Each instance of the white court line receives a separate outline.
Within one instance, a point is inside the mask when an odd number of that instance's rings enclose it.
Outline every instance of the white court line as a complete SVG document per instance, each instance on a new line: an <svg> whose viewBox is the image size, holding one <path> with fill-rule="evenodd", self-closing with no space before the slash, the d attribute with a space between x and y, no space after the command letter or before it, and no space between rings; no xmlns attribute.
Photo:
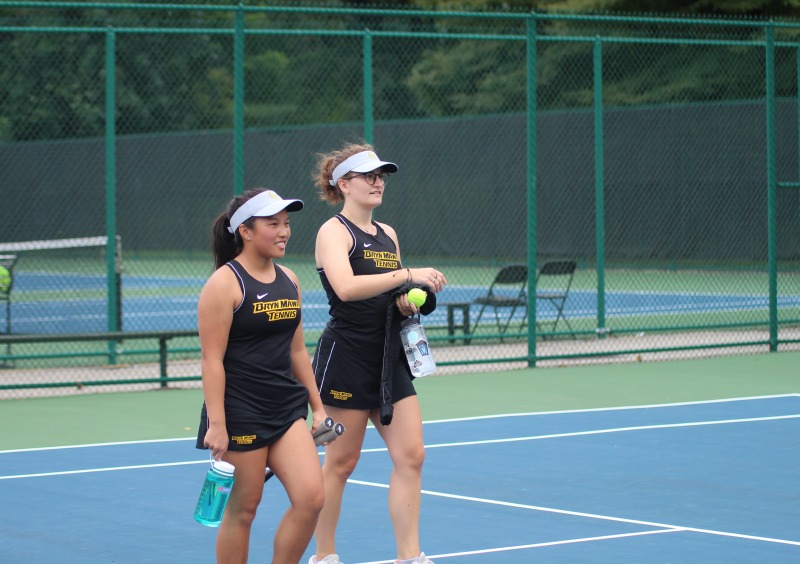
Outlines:
<svg viewBox="0 0 800 564"><path fill-rule="evenodd" d="M670 428L676 428L725 424L743 423L800 418L800 414L794 415L739 419L653 425L645 426L615 428L544 435L498 439L489 439L474 441L466 441L451 443L427 444L424 449L484 445L548 439L624 432ZM197 461L187 461L103 468L98 468L30 474L0 476L0 480L76 474L135 469L143 469L204 463L208 463L207 459ZM389 451L387 447L362 449L360 453L372 453ZM319 452L320 457L325 453Z"/></svg>
<svg viewBox="0 0 800 564"><path fill-rule="evenodd" d="M580 517L667 529L693 532L767 542L800 546L800 541L794 541L713 530L705 529L616 517L604 515L551 508L547 507L509 502L438 492L427 490L422 490L422 494L438 497L516 508ZM388 484L348 479L348 483L386 489L390 488Z"/></svg>
<svg viewBox="0 0 800 564"><path fill-rule="evenodd" d="M768 399L776 399L792 397L800 397L800 392L783 394L694 401L658 404L580 409L487 415L424 421L423 425L514 417L562 414L585 413L659 408L710 404ZM123 441L46 447L39 447L19 449L0 450L0 454L40 451L111 446L159 443L166 442L195 441L197 437Z"/></svg>
<svg viewBox="0 0 800 564"><path fill-rule="evenodd" d="M170 467L200 464L209 464L209 459L203 459L203 460L183 461L167 463L161 463L112 467L106 467L64 471L59 471L42 473L0 476L0 480L30 478L80 474L113 471ZM324 455L324 452L319 452L320 457Z"/></svg>
<svg viewBox="0 0 800 564"><path fill-rule="evenodd" d="M586 413L612 411L635 410L641 409L643 410L668 407L674 407L722 403L759 400L766 399L775 399L795 397L800 397L800 393L787 393L783 394L757 396L741 397L669 403L611 407L593 408L536 412L528 412L505 414L497 414L426 421L425 424L431 424L478 420L511 417L519 417L543 415Z"/></svg>
<svg viewBox="0 0 800 564"><path fill-rule="evenodd" d="M492 444L495 444L572 437L645 430L716 425L755 422L776 420L795 419L800 418L800 414L795 415L773 416L766 417L725 420L664 424L630 427L613 428L574 432L499 439L490 439L474 441L466 441L425 445L425 449ZM361 453L383 452L389 450L385 447L369 449L362 449Z"/></svg>
<svg viewBox="0 0 800 564"><path fill-rule="evenodd" d="M433 555L442 558L461 555L478 554L582 542L591 542L609 539L662 533L687 531L705 534L800 546L800 542L713 530L688 527L588 513L465 496L422 490L422 494L445 498L588 518L654 527L661 530L597 537L592 537L511 547L487 549L480 551ZM534 440L596 434L666 428L738 423L800 418L800 414L795 415L740 419L630 427L505 439L426 445L427 448L499 443L526 440ZM203 460L91 469L12 476L0 476L0 480L7 479L23 478L155 468L208 463L208 460ZM38 450L55 450L61 448L82 448L94 446L120 445L195 440L191 439L169 439L146 441L134 441L89 445L76 445L72 447L50 447L38 449L23 449L23 451ZM716 400L675 404L664 404L664 406L700 404L794 396L799 394L776 395L751 398L737 398L733 400ZM383 484L351 479L347 482L365 486L388 489L388 484ZM571 413L586 411L605 411L619 409L646 409L654 406L636 406L624 408L605 408L569 411ZM494 416L458 419L458 421L502 417L506 416ZM379 452L387 449L365 449L361 452ZM524 414L514 414L510 416L520 416ZM1 452L19 452L21 451L0 451ZM545 414L558 412L543 412Z"/></svg>
<svg viewBox="0 0 800 564"><path fill-rule="evenodd" d="M463 556L486 554L543 547L607 540L640 536L657 534L683 532L681 528L667 529L629 533L622 534L580 538L566 540L502 547L479 550L455 552L451 553L432 554L427 556L435 559ZM381 561L365 562L359 564L392 564L395 560L383 560Z"/></svg>
<svg viewBox="0 0 800 564"><path fill-rule="evenodd" d="M146 440L141 440L121 441L102 443L96 443L73 445L28 448L4 450L0 451L0 454L31 452L85 448L105 447L110 446L131 445L185 441L196 441L196 437L191 437L187 438L158 439Z"/></svg>
<svg viewBox="0 0 800 564"><path fill-rule="evenodd" d="M162 463L142 465L135 465L114 467L96 468L41 473L16 475L0 476L0 480L18 479L25 478L33 478L68 475L92 473L126 470L143 469L179 466L197 464L209 464L209 459L195 461L186 461L167 463Z"/></svg>

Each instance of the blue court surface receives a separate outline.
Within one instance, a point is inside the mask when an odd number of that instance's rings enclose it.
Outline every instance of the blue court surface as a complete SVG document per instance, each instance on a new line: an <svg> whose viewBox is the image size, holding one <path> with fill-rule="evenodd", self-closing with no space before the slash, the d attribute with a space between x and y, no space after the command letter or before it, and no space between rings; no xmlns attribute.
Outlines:
<svg viewBox="0 0 800 564"><path fill-rule="evenodd" d="M789 395L650 406L508 415L426 422L424 428L427 455L423 479L421 546L436 563L674 563L679 562L800 563L800 394ZM206 451L196 450L189 439L170 440L7 451L0 452L2 507L0 514L0 561L33 563L213 563L216 530L197 525L192 516L208 462ZM394 542L386 505L390 465L388 454L374 429L368 431L360 463L347 487L338 536L338 551L347 564L387 562L394 558ZM270 481L252 531L250 562L269 562L273 532L288 502L279 483Z"/></svg>
<svg viewBox="0 0 800 564"><path fill-rule="evenodd" d="M20 273L16 279L11 305L11 333L85 333L108 331L108 303L105 297L86 297L87 293L101 295L106 283L103 276L71 275L67 278L53 274ZM126 331L196 330L197 298L205 280L200 278L122 276L122 328ZM654 293L607 291L605 302L606 318L641 316L664 316L713 312L755 311L763 313L763 321L767 322L768 298L767 294L683 293ZM306 289L303 295L303 324L306 331L322 329L329 318L327 300L323 291ZM595 319L597 315L597 295L595 291L572 290L564 306L564 315L570 319ZM471 302L488 291L484 286L448 286L437 296L440 303L455 302ZM556 319L556 309L548 300L537 300L537 318L544 323ZM425 320L431 326L446 326L446 308L439 308ZM783 295L778 297L778 308L800 307L800 295ZM0 315L0 333L9 333L5 315ZM517 308L513 320L521 322L526 314L524 308ZM473 304L470 309L472 320L476 318L479 306ZM493 312L490 308L484 315L485 320L493 322ZM508 315L511 310L504 310L501 315Z"/></svg>

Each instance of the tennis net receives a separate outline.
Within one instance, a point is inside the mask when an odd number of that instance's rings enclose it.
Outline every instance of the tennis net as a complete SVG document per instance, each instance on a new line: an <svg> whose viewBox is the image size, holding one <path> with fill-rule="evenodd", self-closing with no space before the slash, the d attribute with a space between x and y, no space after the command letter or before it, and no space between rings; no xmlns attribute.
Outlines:
<svg viewBox="0 0 800 564"><path fill-rule="evenodd" d="M7 310L0 317L0 333L13 334L85 333L122 330L121 292L122 260L122 244L119 236L110 244L107 236L92 237L0 243L0 255L8 258L12 283L4 304Z"/></svg>

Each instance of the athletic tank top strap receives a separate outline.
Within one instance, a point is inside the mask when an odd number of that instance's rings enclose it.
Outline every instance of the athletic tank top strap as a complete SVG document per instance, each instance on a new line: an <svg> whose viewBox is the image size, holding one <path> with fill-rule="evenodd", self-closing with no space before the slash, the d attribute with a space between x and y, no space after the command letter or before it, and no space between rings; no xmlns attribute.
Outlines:
<svg viewBox="0 0 800 564"><path fill-rule="evenodd" d="M253 279L236 260L233 260L226 263L226 264L233 272L239 284L240 289L242 293L242 301L238 304L234 310L235 314L246 300L246 287L243 275L248 277L248 279Z"/></svg>
<svg viewBox="0 0 800 564"><path fill-rule="evenodd" d="M348 254L355 275L372 274L399 269L400 266L396 251L396 247L394 242L377 222L373 221L371 223L376 229L376 234L368 234L340 213L334 216L349 230L353 243Z"/></svg>

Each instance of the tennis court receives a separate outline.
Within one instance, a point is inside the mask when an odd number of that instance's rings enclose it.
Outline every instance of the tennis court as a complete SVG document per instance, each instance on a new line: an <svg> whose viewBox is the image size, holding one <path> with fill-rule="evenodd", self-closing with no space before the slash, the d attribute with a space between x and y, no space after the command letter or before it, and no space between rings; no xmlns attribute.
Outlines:
<svg viewBox="0 0 800 564"><path fill-rule="evenodd" d="M13 333L86 333L106 330L108 304L105 298L95 294L107 284L104 276L70 275L67 280L61 273L21 272L14 283L17 296L10 305ZM122 305L124 331L189 330L196 328L196 313L197 297L206 279L194 277L144 276L122 275L123 296ZM632 291L607 291L605 295L605 312L608 317L647 318L694 314L746 312L763 312L765 320L769 296L765 293L682 291ZM564 306L564 316L571 320L597 320L597 292L592 290L572 290ZM303 311L304 327L307 331L321 330L329 318L327 300L322 290L305 290ZM486 285L452 284L438 295L438 302L470 302L486 292ZM554 306L546 300L538 300L536 317L541 321L551 321L557 316ZM781 309L800 308L800 295L780 295L777 304ZM426 319L431 326L446 326L446 308L440 308ZM521 321L527 313L518 308L511 321ZM68 300L54 295L53 288L71 295ZM6 333L6 319L0 318L0 333ZM473 320L480 306L472 305L470 309ZM487 317L483 320L491 325L492 319ZM146 291L156 288L158 292Z"/></svg>
<svg viewBox="0 0 800 564"><path fill-rule="evenodd" d="M800 483L796 480L800 451L794 438L800 433L800 397L796 374L797 352L620 366L573 367L434 377L417 382L425 420L426 463L423 481L422 546L436 562L792 562L800 560ZM171 391L12 401L0 422L21 432L0 442L0 485L7 510L0 519L0 538L9 562L213 562L215 531L194 523L192 513L207 464L207 453L194 449L192 438L201 396L198 391ZM394 558L392 530L385 510L390 460L376 432L369 429L360 464L348 484L338 541L340 551L349 563L386 562ZM251 561L268 561L274 529L287 502L279 484L270 482L252 533Z"/></svg>

